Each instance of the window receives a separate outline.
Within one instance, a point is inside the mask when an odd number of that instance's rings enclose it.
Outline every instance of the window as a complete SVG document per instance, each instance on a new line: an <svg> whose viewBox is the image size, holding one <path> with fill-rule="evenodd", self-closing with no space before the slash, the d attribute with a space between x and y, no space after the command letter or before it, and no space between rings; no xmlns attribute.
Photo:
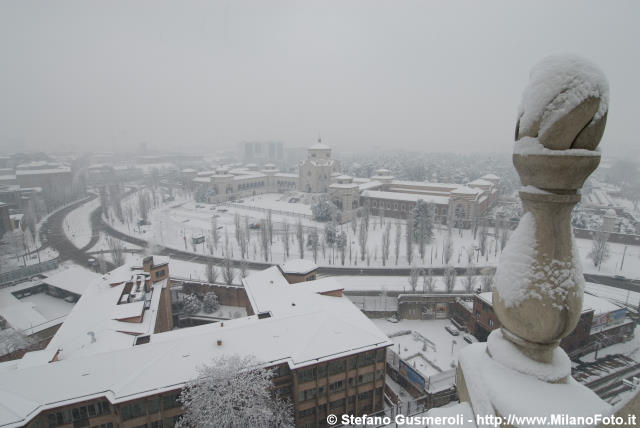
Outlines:
<svg viewBox="0 0 640 428"><path fill-rule="evenodd" d="M179 404L178 398L180 394L178 393L173 393L175 394L167 395L162 397L163 401L163 406L164 410L173 408L180 407L180 402Z"/></svg>
<svg viewBox="0 0 640 428"><path fill-rule="evenodd" d="M367 373L358 376L358 385L371 382L373 381L374 373L372 372L368 373Z"/></svg>
<svg viewBox="0 0 640 428"><path fill-rule="evenodd" d="M344 398L330 402L329 407L329 409L332 409L344 407L345 403L345 399Z"/></svg>
<svg viewBox="0 0 640 428"><path fill-rule="evenodd" d="M317 374L318 378L326 377L327 373L327 366L326 364L322 364L317 366Z"/></svg>
<svg viewBox="0 0 640 428"><path fill-rule="evenodd" d="M298 415L299 417L300 418L304 418L315 414L316 408L314 407L308 409L299 411Z"/></svg>
<svg viewBox="0 0 640 428"><path fill-rule="evenodd" d="M376 354L374 350L370 352L362 353L358 355L358 367L363 367L374 363Z"/></svg>
<svg viewBox="0 0 640 428"><path fill-rule="evenodd" d="M329 384L329 392L332 393L338 392L343 390L344 388L344 382L343 380L339 380L339 381Z"/></svg>
<svg viewBox="0 0 640 428"><path fill-rule="evenodd" d="M130 404L121 406L121 417L123 421L147 415L146 414L146 410L142 403L138 402L135 402Z"/></svg>
<svg viewBox="0 0 640 428"><path fill-rule="evenodd" d="M301 383L307 382L315 380L316 374L316 369L314 368L307 368L309 369L305 369L298 371L297 375L298 377L298 382Z"/></svg>
<svg viewBox="0 0 640 428"><path fill-rule="evenodd" d="M299 401L304 401L314 399L316 396L316 388L312 388L304 391L300 391L299 394L299 398L298 396Z"/></svg>
<svg viewBox="0 0 640 428"><path fill-rule="evenodd" d="M348 363L348 369L351 370L356 369L357 367L357 357L354 356L354 357L349 358Z"/></svg>
<svg viewBox="0 0 640 428"><path fill-rule="evenodd" d="M381 348L383 349L379 349L376 351L377 355L376 358L377 362L382 362L385 360L386 354L386 348Z"/></svg>
<svg viewBox="0 0 640 428"><path fill-rule="evenodd" d="M384 376L384 371L382 370L377 370L375 376L376 380L379 380L383 378Z"/></svg>
<svg viewBox="0 0 640 428"><path fill-rule="evenodd" d="M153 428L163 428L163 425L162 420L157 420L159 421L152 421L150 427Z"/></svg>
<svg viewBox="0 0 640 428"><path fill-rule="evenodd" d="M326 394L326 385L322 386L319 386L317 389L318 396L321 396Z"/></svg>
<svg viewBox="0 0 640 428"><path fill-rule="evenodd" d="M359 401L367 400L371 398L372 396L372 390L371 390L358 394L358 397Z"/></svg>
<svg viewBox="0 0 640 428"><path fill-rule="evenodd" d="M494 323L492 319L489 319L489 326L492 327L493 327Z"/></svg>
<svg viewBox="0 0 640 428"><path fill-rule="evenodd" d="M147 404L148 408L148 412L149 414L153 414L159 412L161 409L161 404L160 397L156 397L148 400Z"/></svg>
<svg viewBox="0 0 640 428"><path fill-rule="evenodd" d="M328 363L328 372L330 376L336 374L341 373L345 371L345 360L335 360Z"/></svg>

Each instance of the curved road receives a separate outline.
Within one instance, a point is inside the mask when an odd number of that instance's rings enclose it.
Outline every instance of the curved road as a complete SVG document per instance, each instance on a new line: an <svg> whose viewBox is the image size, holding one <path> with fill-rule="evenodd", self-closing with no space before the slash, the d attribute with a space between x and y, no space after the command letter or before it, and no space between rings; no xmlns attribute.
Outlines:
<svg viewBox="0 0 640 428"><path fill-rule="evenodd" d="M63 225L66 215L75 209L88 202L96 198L96 194L91 193L85 198L75 202L64 208L50 215L46 222L42 225L41 233L47 236L48 245L57 251L59 254L60 261L71 260L80 265L86 266L87 262L87 258L85 251L91 246L80 249L75 247L65 234ZM94 232L92 237L93 246L97 241L97 236Z"/></svg>

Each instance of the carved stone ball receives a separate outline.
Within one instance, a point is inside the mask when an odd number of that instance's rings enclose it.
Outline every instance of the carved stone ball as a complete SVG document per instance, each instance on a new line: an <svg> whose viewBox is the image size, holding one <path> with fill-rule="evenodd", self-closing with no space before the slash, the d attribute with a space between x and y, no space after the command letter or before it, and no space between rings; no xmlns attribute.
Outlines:
<svg viewBox="0 0 640 428"><path fill-rule="evenodd" d="M595 64L581 57L570 55L553 55L542 60L531 70L529 83L524 91L519 111L515 134L516 142L524 137L536 138L545 148L553 150L582 149L595 150L603 135L608 112L609 88L605 75Z"/></svg>

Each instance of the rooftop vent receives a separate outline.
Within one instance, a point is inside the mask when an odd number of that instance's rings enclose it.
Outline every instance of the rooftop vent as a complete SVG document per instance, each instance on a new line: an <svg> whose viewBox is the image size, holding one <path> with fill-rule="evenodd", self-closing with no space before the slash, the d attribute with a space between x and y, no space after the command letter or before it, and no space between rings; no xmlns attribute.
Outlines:
<svg viewBox="0 0 640 428"><path fill-rule="evenodd" d="M222 340L217 340L217 344L218 346L222 346Z"/></svg>
<svg viewBox="0 0 640 428"><path fill-rule="evenodd" d="M150 335L142 335L144 336L140 336L135 339L135 343L134 346L150 343Z"/></svg>
<svg viewBox="0 0 640 428"><path fill-rule="evenodd" d="M269 318L271 317L271 313L269 312L261 312L263 313L258 313L258 319L262 319Z"/></svg>

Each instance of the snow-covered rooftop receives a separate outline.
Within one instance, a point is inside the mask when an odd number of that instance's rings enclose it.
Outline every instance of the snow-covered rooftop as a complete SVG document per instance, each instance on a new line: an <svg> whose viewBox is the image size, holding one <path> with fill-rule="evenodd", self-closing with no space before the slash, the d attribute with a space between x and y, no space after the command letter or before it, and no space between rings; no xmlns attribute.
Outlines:
<svg viewBox="0 0 640 428"><path fill-rule="evenodd" d="M290 285L276 266L243 279L254 313L270 312L270 317L252 316L152 335L148 344L133 346L133 336L122 334L122 343L115 343L115 337L92 325L88 310L93 305L76 305L84 309L68 319L69 324L86 324L81 326L69 326L70 331L62 334L72 339L69 343L78 347L86 335L83 346L95 348L90 352L74 351L74 358L68 358L68 346L61 351L61 360L51 363L51 349L58 349L58 343L44 350L29 353L20 361L0 364L0 427L21 427L40 411L97 397L105 397L113 404L177 389L196 376L198 366L210 362L216 355L227 354L254 355L265 367L286 362L292 369L388 345L393 343L358 309L347 298L320 294L341 288L332 278ZM113 308L111 290L119 288L110 286L110 277L91 285L82 299L92 302L90 291L110 302L103 307ZM96 341L92 343L86 332L93 327ZM43 379L56 388L42 388ZM96 301L96 310L104 310Z"/></svg>
<svg viewBox="0 0 640 428"><path fill-rule="evenodd" d="M468 183L469 186L474 186L472 185L481 186L493 186L493 183L487 180L479 178Z"/></svg>
<svg viewBox="0 0 640 428"><path fill-rule="evenodd" d="M306 274L318 268L316 264L310 260L304 259L294 259L285 262L279 265L281 271L286 274Z"/></svg>
<svg viewBox="0 0 640 428"><path fill-rule="evenodd" d="M392 200L410 202L417 202L418 200L422 200L433 203L446 205L449 201L448 196L439 196L424 194L419 194L396 192L377 191L371 190L366 190L362 192L362 196L377 199Z"/></svg>
<svg viewBox="0 0 640 428"><path fill-rule="evenodd" d="M100 275L81 267L76 267L74 266L46 278L42 282L60 289L71 292L78 295L82 295L89 284L100 278Z"/></svg>

